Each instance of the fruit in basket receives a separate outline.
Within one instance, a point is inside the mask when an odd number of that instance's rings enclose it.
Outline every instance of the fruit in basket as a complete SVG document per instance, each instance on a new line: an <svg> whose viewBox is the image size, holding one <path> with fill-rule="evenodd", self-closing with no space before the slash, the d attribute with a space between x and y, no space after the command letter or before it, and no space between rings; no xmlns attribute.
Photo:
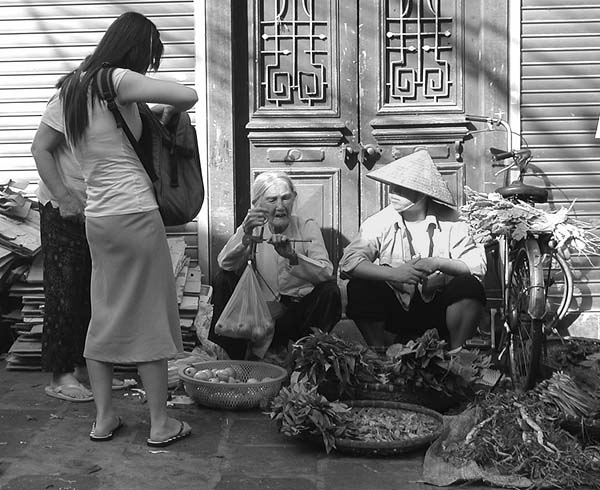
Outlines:
<svg viewBox="0 0 600 490"><path fill-rule="evenodd" d="M233 367L229 366L223 369L223 371L227 373L229 377L235 377L236 373Z"/></svg>
<svg viewBox="0 0 600 490"><path fill-rule="evenodd" d="M213 378L209 378L208 381L212 383L219 383L220 380L216 377L211 377Z"/></svg>
<svg viewBox="0 0 600 490"><path fill-rule="evenodd" d="M229 371L225 369L219 369L214 371L213 375L219 379L219 381L227 381L230 377Z"/></svg>
<svg viewBox="0 0 600 490"><path fill-rule="evenodd" d="M252 384L260 382L257 380L259 379L253 378L248 378L246 382L248 384Z"/></svg>
<svg viewBox="0 0 600 490"><path fill-rule="evenodd" d="M206 370L201 370L197 371L194 375L194 379L203 380L209 380L209 379L214 377L214 376L211 370L210 370L204 369Z"/></svg>
<svg viewBox="0 0 600 490"><path fill-rule="evenodd" d="M193 377L196 373L197 372L195 367L191 366L188 366L184 368L183 372L186 376Z"/></svg>

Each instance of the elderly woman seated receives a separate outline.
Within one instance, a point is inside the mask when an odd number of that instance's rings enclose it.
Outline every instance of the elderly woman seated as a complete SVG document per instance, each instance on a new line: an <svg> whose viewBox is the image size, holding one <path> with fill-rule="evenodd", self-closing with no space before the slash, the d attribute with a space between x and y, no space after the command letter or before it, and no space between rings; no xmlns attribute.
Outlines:
<svg viewBox="0 0 600 490"><path fill-rule="evenodd" d="M213 282L213 317L209 339L222 346L232 359L243 359L247 354L247 341L226 337L215 333L215 326L254 250L256 270L262 279L260 283L266 298L271 300L271 310L279 312L274 315L275 329L271 346L284 348L290 340L294 341L311 333L311 328L318 328L329 332L341 317L341 297L319 225L312 219L292 214L297 195L293 181L285 172L265 172L257 176L252 187L252 207L235 233L228 241L218 256L219 271Z"/></svg>

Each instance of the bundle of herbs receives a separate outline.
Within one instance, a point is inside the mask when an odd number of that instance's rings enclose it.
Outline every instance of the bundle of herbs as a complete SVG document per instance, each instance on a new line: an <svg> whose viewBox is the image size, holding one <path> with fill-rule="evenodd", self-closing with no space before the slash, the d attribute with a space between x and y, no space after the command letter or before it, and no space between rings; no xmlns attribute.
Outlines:
<svg viewBox="0 0 600 490"><path fill-rule="evenodd" d="M473 461L483 468L492 469L503 475L518 475L528 478L535 488L574 488L584 486L600 488L600 448L596 446L583 446L579 440L561 427L556 405L550 403L540 395L544 387L524 393L509 391L489 394L473 403L470 409L479 415L463 441L445 445L443 458L456 467Z"/></svg>
<svg viewBox="0 0 600 490"><path fill-rule="evenodd" d="M448 354L447 341L440 339L437 329L429 329L420 337L405 344L395 344L387 348L385 359L380 359L374 363L374 372L382 382L406 388L431 389L451 396L464 397L471 396L474 384L480 378L483 370L489 368L491 364L491 356L483 354L478 351L462 351L452 356Z"/></svg>
<svg viewBox="0 0 600 490"><path fill-rule="evenodd" d="M363 345L350 343L334 335L319 330L315 330L313 334L300 339L293 344L291 355L292 368L293 372L292 379L301 382L305 381L312 386L322 386L326 383L334 387L336 392L334 397L339 397L351 390L353 386L362 381L371 381L375 379L373 371L373 361L377 356Z"/></svg>
<svg viewBox="0 0 600 490"><path fill-rule="evenodd" d="M556 211L548 211L519 200L512 201L504 198L498 193L480 193L466 186L465 190L466 202L461 208L462 219L468 222L474 238L477 242L485 244L491 242L497 237L503 235L518 241L526 237L528 232L539 233L551 233L559 249L567 256L574 251L586 256L598 254L600 250L600 238L593 232L593 228L588 224L569 216L570 208L561 208Z"/></svg>
<svg viewBox="0 0 600 490"><path fill-rule="evenodd" d="M271 404L271 410L268 414L272 420L276 421L279 431L285 435L292 437L298 437L306 439L317 438L322 438L327 454L335 447L335 438L354 438L358 432L356 426L352 421L349 407L339 402L331 402L317 391L317 386L309 386L305 381L282 388Z"/></svg>

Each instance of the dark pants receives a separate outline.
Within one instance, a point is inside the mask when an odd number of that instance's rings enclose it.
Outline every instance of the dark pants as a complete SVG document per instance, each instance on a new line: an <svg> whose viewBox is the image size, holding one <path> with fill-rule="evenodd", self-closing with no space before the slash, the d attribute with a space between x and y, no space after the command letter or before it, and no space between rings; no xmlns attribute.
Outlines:
<svg viewBox="0 0 600 490"><path fill-rule="evenodd" d="M404 343L409 340L417 338L427 330L433 328L437 329L442 339L449 340L449 334L446 322L446 309L451 305L463 299L476 299L484 306L486 301L484 287L475 277L469 274L465 274L454 277L447 285L443 291L437 293L431 302L425 303L417 290L407 312L397 299L392 289L384 281L374 281L359 279L351 279L347 285L348 302L347 316L354 320L384 321L385 329L397 335L396 342Z"/></svg>
<svg viewBox="0 0 600 490"><path fill-rule="evenodd" d="M61 218L59 211L49 203L40 207L40 230L43 259L43 275L45 302L42 342L42 366L44 370L56 373L65 373L72 372L76 366L84 365L83 350L91 313L90 302L91 260L85 230L85 225Z"/></svg>
<svg viewBox="0 0 600 490"><path fill-rule="evenodd" d="M301 298L282 296L281 302L285 307L285 313L275 322L275 331L272 346L286 346L290 340L294 341L311 333L311 328L317 328L326 332L330 331L341 318L341 295L336 282L333 280L318 284L308 295ZM214 333L215 326L222 312L230 298L240 277L235 272L220 270L213 282L213 316L208 339L222 346L232 359L243 359L246 354L247 341L223 336Z"/></svg>

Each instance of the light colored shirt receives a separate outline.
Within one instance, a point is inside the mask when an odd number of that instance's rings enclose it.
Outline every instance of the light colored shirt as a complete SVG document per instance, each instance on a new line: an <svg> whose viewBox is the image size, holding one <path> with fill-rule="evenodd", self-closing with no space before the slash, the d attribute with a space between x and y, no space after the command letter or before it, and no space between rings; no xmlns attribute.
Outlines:
<svg viewBox="0 0 600 490"><path fill-rule="evenodd" d="M411 243L416 255L456 259L465 263L473 275L482 280L486 270L485 249L472 240L467 222L439 218L432 214L428 214L423 222L405 224L400 214L390 205L367 219L362 225L356 238L345 248L340 263L341 277L348 278L357 265L363 261L396 267L411 260L412 256ZM402 305L407 309L416 288L403 284L399 289L394 288L397 296ZM433 246L431 254L429 252L431 242ZM431 239L429 231L430 226L432 230Z"/></svg>
<svg viewBox="0 0 600 490"><path fill-rule="evenodd" d="M285 295L300 298L310 293L317 284L333 279L333 267L325 247L321 231L317 223L311 219L306 219L296 216L292 216L288 228L282 233L291 239L311 240L307 242L297 242L292 244L298 257L298 265L291 265L287 259L279 255L275 250L274 246L265 242L257 244L256 251L256 263L257 269L264 282L259 279L266 300L271 302L274 298L269 288L274 292L278 300L278 295ZM217 260L220 267L225 270L232 271L241 270L247 263L250 257L251 247L243 244L244 231L241 225L219 253ZM265 225L263 238L267 241L272 234ZM254 229L255 234L259 233L259 228Z"/></svg>
<svg viewBox="0 0 600 490"><path fill-rule="evenodd" d="M91 106L91 99L88 103L89 125L82 139L72 150L81 167L87 187L87 202L84 214L89 217L97 217L138 213L158 209L152 184L144 168L124 131L116 126L115 118L105 103L97 101ZM118 108L135 138L139 139L143 128L136 102L123 105L118 104ZM113 81L117 94L119 85L127 70L118 68L113 71Z"/></svg>
<svg viewBox="0 0 600 490"><path fill-rule="evenodd" d="M56 165L57 171L64 184L81 203L85 205L86 199L86 185L79 165L65 142L57 147L53 153L54 160ZM58 132L64 133L64 129L62 107L57 92L51 98L40 121ZM56 207L58 207L57 201L44 182L40 180L36 194L40 203L44 205L50 202Z"/></svg>

